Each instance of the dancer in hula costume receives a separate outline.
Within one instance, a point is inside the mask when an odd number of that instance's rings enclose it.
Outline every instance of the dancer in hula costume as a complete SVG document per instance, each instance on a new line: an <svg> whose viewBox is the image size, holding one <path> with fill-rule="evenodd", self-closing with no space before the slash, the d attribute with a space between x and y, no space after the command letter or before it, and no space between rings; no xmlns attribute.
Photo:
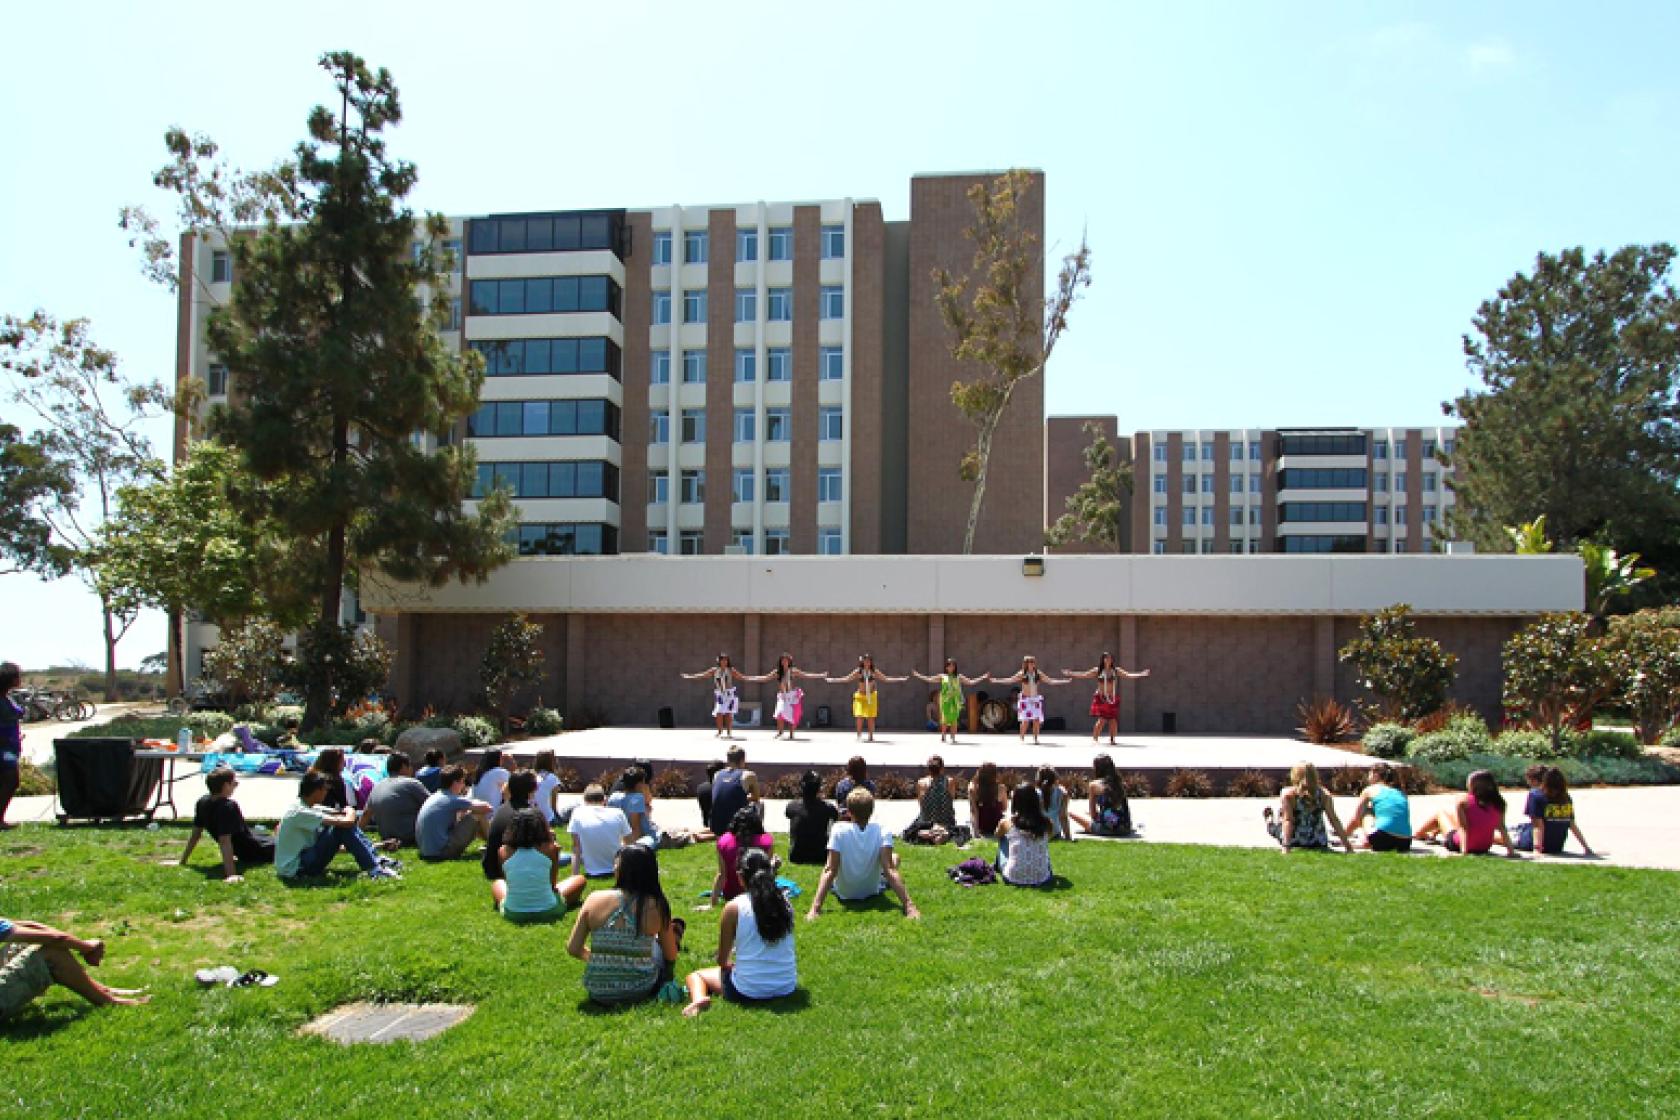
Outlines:
<svg viewBox="0 0 1680 1120"><path fill-rule="evenodd" d="M865 721L868 725L868 741L873 742L874 733L879 704L878 685L882 683L901 683L909 680L908 676L891 677L876 668L871 654L866 653L858 658L857 666L852 672L841 678L826 678L828 683L834 684L856 682L857 686L853 696L852 707L858 737L862 738Z"/></svg>
<svg viewBox="0 0 1680 1120"><path fill-rule="evenodd" d="M960 675L955 658L947 658L944 663L944 672L938 676L928 676L912 670L912 675L922 682L939 685L938 701L941 742L945 742L948 733L950 743L955 744L957 730L964 707L963 686L986 682L992 679L989 673L971 677Z"/></svg>
<svg viewBox="0 0 1680 1120"><path fill-rule="evenodd" d="M1097 742L1105 723L1109 725L1110 743L1117 745L1118 720L1120 700L1118 690L1120 678L1139 679L1149 676L1149 670L1133 672L1119 668L1111 653L1103 651L1096 667L1086 671L1064 670L1064 674L1071 679L1094 679L1097 683L1089 714L1096 719L1092 733L1093 743Z"/></svg>
<svg viewBox="0 0 1680 1120"><path fill-rule="evenodd" d="M794 732L802 720L804 691L798 685L799 679L826 680L826 672L809 672L795 668L792 654L784 652L778 660L776 668L772 672L756 676L741 674L740 680L758 683L774 681L777 687L777 696L774 714L777 725L776 739L785 731L790 741L794 739Z"/></svg>
<svg viewBox="0 0 1680 1120"><path fill-rule="evenodd" d="M1067 684L1068 680L1051 677L1038 670L1035 656L1028 655L1023 658L1021 670L1007 678L992 678L997 684L1020 684L1020 692L1017 698L1018 737L1024 742L1025 735L1030 725L1036 745L1039 741L1039 736L1044 718L1043 697L1039 690L1042 686Z"/></svg>
<svg viewBox="0 0 1680 1120"><path fill-rule="evenodd" d="M713 714L717 728L715 736L733 739L733 720L739 709L737 679L748 679L737 673L728 654L720 653L717 657L714 667L694 673L679 673L683 679L692 680L711 678L714 692L714 703Z"/></svg>

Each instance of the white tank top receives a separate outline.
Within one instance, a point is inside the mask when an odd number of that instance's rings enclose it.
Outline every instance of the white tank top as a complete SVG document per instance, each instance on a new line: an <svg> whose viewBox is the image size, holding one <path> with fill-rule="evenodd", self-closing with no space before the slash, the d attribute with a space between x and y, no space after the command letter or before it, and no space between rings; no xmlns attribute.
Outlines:
<svg viewBox="0 0 1680 1120"><path fill-rule="evenodd" d="M730 903L738 912L732 978L735 987L742 995L755 999L769 999L791 994L797 986L797 972L793 931L773 943L766 943L758 932L750 897L742 894Z"/></svg>

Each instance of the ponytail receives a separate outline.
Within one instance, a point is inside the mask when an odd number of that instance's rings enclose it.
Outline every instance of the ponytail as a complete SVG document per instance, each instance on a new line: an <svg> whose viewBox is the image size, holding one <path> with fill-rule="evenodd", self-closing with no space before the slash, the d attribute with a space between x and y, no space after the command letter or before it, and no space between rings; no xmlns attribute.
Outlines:
<svg viewBox="0 0 1680 1120"><path fill-rule="evenodd" d="M778 888L770 857L760 848L748 848L741 856L738 863L738 872L746 887L759 937L766 943L774 943L791 934L793 927L793 914L791 906Z"/></svg>

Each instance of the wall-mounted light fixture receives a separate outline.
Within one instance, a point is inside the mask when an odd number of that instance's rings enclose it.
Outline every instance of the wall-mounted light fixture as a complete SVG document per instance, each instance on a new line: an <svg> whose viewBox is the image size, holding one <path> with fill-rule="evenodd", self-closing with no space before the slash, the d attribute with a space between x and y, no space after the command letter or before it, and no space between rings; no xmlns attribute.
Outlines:
<svg viewBox="0 0 1680 1120"><path fill-rule="evenodd" d="M1026 577L1043 577L1045 569L1045 561L1043 557L1035 555L1022 558L1022 574Z"/></svg>

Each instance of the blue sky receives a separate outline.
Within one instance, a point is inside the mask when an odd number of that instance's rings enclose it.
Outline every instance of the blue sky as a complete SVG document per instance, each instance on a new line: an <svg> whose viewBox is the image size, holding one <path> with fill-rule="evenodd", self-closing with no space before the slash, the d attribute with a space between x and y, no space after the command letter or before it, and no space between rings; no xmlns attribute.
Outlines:
<svg viewBox="0 0 1680 1120"><path fill-rule="evenodd" d="M313 60L342 46L394 71L408 116L392 147L420 167L418 206L452 212L840 197L880 198L889 220L905 217L912 174L1028 164L1047 172L1049 247L1063 253L1089 231L1095 282L1047 376L1049 412L1119 414L1122 428L1439 423L1439 404L1467 386L1459 341L1477 304L1541 251L1675 239L1680 145L1679 6L1664 4L1233 3L555 4L33 4L8 13L9 56L0 78L13 164L0 183L0 309L88 317L136 376L170 376L175 355L171 298L145 283L114 222L123 203L167 204L149 185L171 123L212 134L237 164L271 163L301 137L307 110L330 92ZM9 625L0 658L100 661L97 613L76 585L0 577ZM123 645L123 664L162 648L162 622L148 618Z"/></svg>

